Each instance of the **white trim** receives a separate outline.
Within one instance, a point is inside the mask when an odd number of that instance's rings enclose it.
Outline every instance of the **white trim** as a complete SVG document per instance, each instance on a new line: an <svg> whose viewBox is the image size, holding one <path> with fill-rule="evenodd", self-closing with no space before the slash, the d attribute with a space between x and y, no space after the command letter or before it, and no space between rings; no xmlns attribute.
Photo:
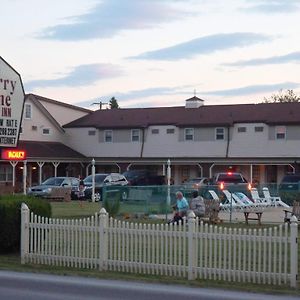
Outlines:
<svg viewBox="0 0 300 300"><path fill-rule="evenodd" d="M194 141L194 128L184 128L184 141ZM193 132L189 134L188 135L191 135L192 137L192 139L188 139L185 137L187 137L187 131L190 130Z"/></svg>
<svg viewBox="0 0 300 300"><path fill-rule="evenodd" d="M131 129L131 142L140 142L141 140L141 130L139 129ZM133 133L134 131L138 132L138 134L138 140L133 140L133 137L136 136L137 136L137 135L134 135Z"/></svg>
<svg viewBox="0 0 300 300"><path fill-rule="evenodd" d="M225 127L216 127L215 130L215 140L218 141L225 140ZM222 129L223 131L223 138L222 139L218 139L217 136L217 135L221 135L219 134L221 133L218 134L217 131L218 129Z"/></svg>
<svg viewBox="0 0 300 300"><path fill-rule="evenodd" d="M45 127L43 128L42 129L42 134L45 135L51 135L51 128L49 127ZM44 130L48 130L50 132L46 133L44 132Z"/></svg>
<svg viewBox="0 0 300 300"><path fill-rule="evenodd" d="M103 139L104 143L113 143L113 130L104 130L104 132ZM106 140L107 136L106 135L107 133L111 133L111 141L108 141Z"/></svg>
<svg viewBox="0 0 300 300"><path fill-rule="evenodd" d="M25 103L24 110L24 119L29 120L33 119L32 118L32 104L30 103ZM30 107L30 116L28 117L26 116L27 112L27 111L26 107Z"/></svg>

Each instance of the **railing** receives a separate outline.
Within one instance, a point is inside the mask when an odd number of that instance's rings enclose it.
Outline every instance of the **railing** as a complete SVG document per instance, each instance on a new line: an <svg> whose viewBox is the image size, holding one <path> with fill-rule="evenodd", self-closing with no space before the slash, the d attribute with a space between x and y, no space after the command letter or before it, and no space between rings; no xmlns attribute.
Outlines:
<svg viewBox="0 0 300 300"><path fill-rule="evenodd" d="M189 214L189 219L178 225L160 224L136 224L109 218L107 212L102 208L99 214L82 220L64 220L39 217L30 212L27 206L23 203L22 207L21 230L21 262L54 265L69 267L96 269L182 277L186 277L190 280L197 278L280 285L284 283L296 288L298 255L297 234L297 220L294 216L289 228L287 224L267 229L236 229L220 227L199 223L193 214Z"/></svg>

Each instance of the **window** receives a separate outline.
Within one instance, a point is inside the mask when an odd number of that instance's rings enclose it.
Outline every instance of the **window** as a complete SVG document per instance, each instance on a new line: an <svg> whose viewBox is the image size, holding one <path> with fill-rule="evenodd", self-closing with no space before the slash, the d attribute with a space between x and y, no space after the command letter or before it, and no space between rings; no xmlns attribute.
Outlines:
<svg viewBox="0 0 300 300"><path fill-rule="evenodd" d="M104 142L107 143L111 143L113 140L113 134L112 130L105 130L104 133Z"/></svg>
<svg viewBox="0 0 300 300"><path fill-rule="evenodd" d="M32 117L32 108L31 104L25 104L25 119L31 119Z"/></svg>
<svg viewBox="0 0 300 300"><path fill-rule="evenodd" d="M89 130L88 133L89 136L95 136L96 135L96 131L94 130Z"/></svg>
<svg viewBox="0 0 300 300"><path fill-rule="evenodd" d="M154 134L159 134L159 129L152 129L151 133Z"/></svg>
<svg viewBox="0 0 300 300"><path fill-rule="evenodd" d="M185 128L185 140L188 141L193 141L194 139L194 129L192 128Z"/></svg>
<svg viewBox="0 0 300 300"><path fill-rule="evenodd" d="M255 126L255 132L263 132L264 131L264 127L262 126Z"/></svg>
<svg viewBox="0 0 300 300"><path fill-rule="evenodd" d="M223 128L216 128L216 133L215 137L216 135L216 140L224 140L225 138L225 129Z"/></svg>
<svg viewBox="0 0 300 300"><path fill-rule="evenodd" d="M168 128L167 130L166 128L166 133L169 134L174 134L175 133L175 129L173 128Z"/></svg>
<svg viewBox="0 0 300 300"><path fill-rule="evenodd" d="M246 127L238 127L238 132L241 133L245 133L246 131Z"/></svg>
<svg viewBox="0 0 300 300"><path fill-rule="evenodd" d="M43 128L42 130L42 134L45 135L50 135L50 128Z"/></svg>
<svg viewBox="0 0 300 300"><path fill-rule="evenodd" d="M132 129L131 132L131 138L132 142L139 142L140 140L140 130L138 129Z"/></svg>
<svg viewBox="0 0 300 300"><path fill-rule="evenodd" d="M12 167L9 165L0 165L0 182L5 182L12 181Z"/></svg>
<svg viewBox="0 0 300 300"><path fill-rule="evenodd" d="M285 139L286 137L286 127L284 126L277 126L276 128L275 126L275 131L276 139Z"/></svg>

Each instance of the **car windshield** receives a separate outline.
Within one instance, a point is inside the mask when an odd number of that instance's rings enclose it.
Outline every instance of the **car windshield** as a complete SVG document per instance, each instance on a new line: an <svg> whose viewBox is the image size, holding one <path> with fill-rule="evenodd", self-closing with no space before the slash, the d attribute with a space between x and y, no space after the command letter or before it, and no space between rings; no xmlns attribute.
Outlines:
<svg viewBox="0 0 300 300"><path fill-rule="evenodd" d="M291 176L285 176L282 181L283 182L291 183L298 182L300 181L300 174L299 176L295 175L297 176L293 175L289 175Z"/></svg>
<svg viewBox="0 0 300 300"><path fill-rule="evenodd" d="M62 182L63 184L64 178L60 178L52 177L53 178L49 178L42 183L42 185L60 186L61 186Z"/></svg>
<svg viewBox="0 0 300 300"><path fill-rule="evenodd" d="M140 174L141 175L145 175L145 173L144 172L136 171L127 171L122 174L126 177L124 178L126 178L130 180L136 178L138 178Z"/></svg>
<svg viewBox="0 0 300 300"><path fill-rule="evenodd" d="M218 178L218 182L233 183L242 183L246 181L238 174L230 174L232 175L224 174L220 174Z"/></svg>
<svg viewBox="0 0 300 300"><path fill-rule="evenodd" d="M102 183L107 176L106 174L96 174L95 177L95 183ZM87 185L92 184L92 175L90 175L83 180L85 185L86 183Z"/></svg>
<svg viewBox="0 0 300 300"><path fill-rule="evenodd" d="M190 179L186 182L189 183L196 183L201 181L203 179L201 178L192 178L194 179Z"/></svg>

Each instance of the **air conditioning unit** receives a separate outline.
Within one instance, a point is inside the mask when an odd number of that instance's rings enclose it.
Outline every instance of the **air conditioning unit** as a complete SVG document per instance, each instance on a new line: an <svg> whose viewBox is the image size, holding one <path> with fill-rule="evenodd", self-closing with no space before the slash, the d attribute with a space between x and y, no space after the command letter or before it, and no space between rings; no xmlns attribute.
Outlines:
<svg viewBox="0 0 300 300"><path fill-rule="evenodd" d="M33 125L32 128L33 131L36 131L37 130L37 126Z"/></svg>

